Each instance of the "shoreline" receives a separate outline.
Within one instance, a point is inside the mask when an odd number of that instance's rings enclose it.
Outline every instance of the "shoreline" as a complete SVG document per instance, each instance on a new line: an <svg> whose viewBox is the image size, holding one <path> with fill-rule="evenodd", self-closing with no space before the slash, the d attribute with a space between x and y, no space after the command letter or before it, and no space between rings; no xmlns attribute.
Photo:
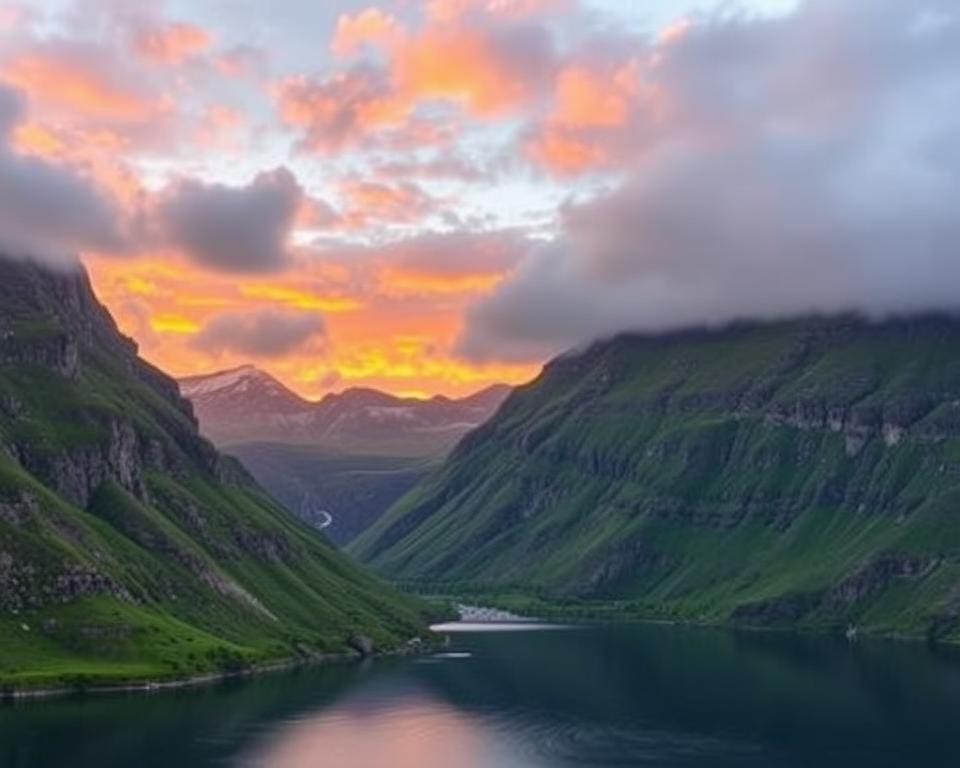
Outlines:
<svg viewBox="0 0 960 768"><path fill-rule="evenodd" d="M210 672L181 677L129 680L83 684L29 687L0 687L0 706L89 695L100 696L127 694L147 695L214 685L230 681L251 679L273 673L331 664L339 664L418 655L443 647L445 642L440 633L435 639L412 638L404 645L392 650L365 654L358 651L314 655L260 662L238 670ZM638 624L664 625L731 632L790 634L801 636L840 639L846 634L837 627L780 627L726 623L639 615L635 614L618 617L596 614L591 616L575 610L567 611L555 605L543 604L544 613L521 615L496 607L496 599L485 605L459 603L457 607L462 610L458 620L467 623L499 623L507 620L534 623L560 620L581 625ZM853 645L860 641L918 644L960 652L960 640L943 638L937 639L903 633L878 633L858 628L854 637L846 636L847 642ZM486 614L479 621L476 613Z"/></svg>
<svg viewBox="0 0 960 768"><path fill-rule="evenodd" d="M149 694L189 688L196 688L237 679L252 678L257 676L296 668L338 662L343 663L364 658L358 654L332 654L314 659L294 659L254 665L243 670L204 673L181 678L163 678L140 680L132 680L114 683L106 682L90 684L64 685L53 687L0 689L0 702L11 703L86 695L103 695L133 693Z"/></svg>
<svg viewBox="0 0 960 768"><path fill-rule="evenodd" d="M412 639L405 645L394 650L365 654L358 651L341 653L321 654L262 662L237 670L211 672L181 677L118 681L86 684L9 688L0 687L0 706L31 702L90 695L100 696L126 694L139 694L146 695L209 686L229 681L249 679L283 671L331 664L345 664L367 660L416 655L442 645L440 641L430 642L420 638L421 642L417 644Z"/></svg>
<svg viewBox="0 0 960 768"><path fill-rule="evenodd" d="M912 634L900 631L878 632L866 627L853 625L819 626L806 625L784 626L739 623L717 620L702 620L628 611L621 615L615 615L611 605L602 603L567 606L538 598L528 611L509 599L504 600L477 594L466 596L453 594L443 596L464 607L513 615L520 621L538 622L560 621L589 625L601 625L623 623L651 624L722 630L730 632L767 633L782 633L817 637L844 638L853 645L861 640L917 644L938 648L960 651L960 636L931 637L921 633ZM436 596L436 592L424 591L423 595Z"/></svg>

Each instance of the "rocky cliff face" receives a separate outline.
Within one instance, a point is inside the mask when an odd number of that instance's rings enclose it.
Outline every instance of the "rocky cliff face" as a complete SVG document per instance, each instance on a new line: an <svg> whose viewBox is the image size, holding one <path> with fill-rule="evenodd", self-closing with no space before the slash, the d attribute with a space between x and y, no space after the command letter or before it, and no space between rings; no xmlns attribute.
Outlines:
<svg viewBox="0 0 960 768"><path fill-rule="evenodd" d="M215 471L219 460L214 449L197 435L191 404L180 396L176 383L138 357L136 343L120 334L113 320L95 298L88 277L79 264L62 271L53 271L30 263L0 259L0 284L5 305L0 316L0 365L15 375L31 371L44 380L33 385L50 389L49 398L74 398L85 385L84 378L96 378L106 367L112 375L132 377L170 407L171 414L165 414L166 441L139 428L135 414L107 408L84 410L63 414L88 432L73 443L56 440L56 425L39 439L34 427L39 415L16 396L13 377L4 383L0 411L9 421L2 447L6 453L72 504L86 508L95 490L107 481L113 481L142 500L146 498L144 472L184 469L197 460L206 471ZM71 403L43 403L54 410Z"/></svg>
<svg viewBox="0 0 960 768"><path fill-rule="evenodd" d="M960 529L955 523L960 497L960 321L936 316L875 324L846 317L647 337L621 337L551 363L537 381L513 395L495 419L466 439L441 471L421 485L353 546L356 552L392 576L440 583L454 582L497 591L515 589L560 597L624 600L644 615L756 623L863 624L879 631L951 633L960 605Z"/></svg>
<svg viewBox="0 0 960 768"><path fill-rule="evenodd" d="M97 301L81 266L59 271L0 257L0 631L14 614L27 631L41 631L48 654L82 657L82 665L98 667L98 649L82 639L98 637L128 638L130 644L103 650L115 658L137 657L157 675L215 667L225 661L350 648L348 639L359 631L388 643L417 630L419 608L350 567L318 534L274 505L235 461L223 458L198 432L191 404L180 396L177 383L139 358L135 343L121 335L106 310ZM27 646L16 646L9 659L0 660L0 678L30 673ZM210 652L189 657L162 647L198 643ZM136 639L149 630L156 643ZM113 674L105 660L104 677Z"/></svg>

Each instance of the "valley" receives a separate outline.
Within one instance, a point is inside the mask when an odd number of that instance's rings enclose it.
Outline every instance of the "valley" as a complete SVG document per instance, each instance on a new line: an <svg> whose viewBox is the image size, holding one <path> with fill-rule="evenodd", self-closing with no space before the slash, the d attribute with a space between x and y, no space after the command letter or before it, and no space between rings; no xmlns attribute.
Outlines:
<svg viewBox="0 0 960 768"><path fill-rule="evenodd" d="M510 387L496 385L459 400L438 396L429 399L401 398L371 389L350 389L315 402L303 399L266 372L249 365L232 370L180 380L181 392L192 402L198 416L201 431L227 453L240 459L253 476L285 507L311 524L323 524L324 533L341 546L355 538L439 463L464 435L487 420L509 394Z"/></svg>

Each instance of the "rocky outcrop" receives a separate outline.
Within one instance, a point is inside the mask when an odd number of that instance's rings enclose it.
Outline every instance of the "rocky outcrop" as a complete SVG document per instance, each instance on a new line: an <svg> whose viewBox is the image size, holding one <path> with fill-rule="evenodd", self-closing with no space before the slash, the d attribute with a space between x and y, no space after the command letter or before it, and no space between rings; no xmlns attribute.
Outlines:
<svg viewBox="0 0 960 768"><path fill-rule="evenodd" d="M373 654L375 649L373 641L368 636L358 634L350 637L348 644L363 658L369 657Z"/></svg>
<svg viewBox="0 0 960 768"><path fill-rule="evenodd" d="M921 580L932 574L941 562L941 558L934 556L900 556L891 554L882 556L866 564L860 569L826 591L821 602L822 607L828 614L842 614L851 607L888 588L895 579Z"/></svg>
<svg viewBox="0 0 960 768"><path fill-rule="evenodd" d="M591 558L592 562L584 563L581 570L584 575L576 592L583 596L601 596L608 593L615 593L623 586L622 582L626 579L635 579L642 574L668 569L670 565L670 557L664 553L655 551L644 541L627 541L614 544Z"/></svg>
<svg viewBox="0 0 960 768"><path fill-rule="evenodd" d="M15 612L38 608L45 605L68 603L82 597L97 595L107 595L133 603L133 597L111 577L94 568L75 563L65 562L55 569L43 569L30 559L23 559L10 552L0 550L0 611Z"/></svg>
<svg viewBox="0 0 960 768"><path fill-rule="evenodd" d="M22 489L15 493L11 499L7 500L0 498L0 521L16 527L21 527L36 519L40 512L40 507L35 497L27 491Z"/></svg>
<svg viewBox="0 0 960 768"><path fill-rule="evenodd" d="M942 562L937 556L924 557L887 554L870 561L832 587L819 591L787 594L768 600L747 603L739 606L732 612L731 618L738 623L755 626L781 625L795 623L809 616L834 617L850 617L858 606L887 589L897 580L919 581L931 575Z"/></svg>
<svg viewBox="0 0 960 768"><path fill-rule="evenodd" d="M68 378L76 378L80 371L80 347L77 339L67 334L57 333L39 333L32 336L8 329L0 338L0 365L36 366L48 370L54 374Z"/></svg>
<svg viewBox="0 0 960 768"><path fill-rule="evenodd" d="M113 481L139 498L147 497L143 477L144 466L156 458L156 450L144 445L131 423L117 419L109 419L101 427L102 437L95 443L52 451L40 449L29 443L12 443L12 451L26 470L53 488L57 494L80 508L86 508L95 492L106 482Z"/></svg>

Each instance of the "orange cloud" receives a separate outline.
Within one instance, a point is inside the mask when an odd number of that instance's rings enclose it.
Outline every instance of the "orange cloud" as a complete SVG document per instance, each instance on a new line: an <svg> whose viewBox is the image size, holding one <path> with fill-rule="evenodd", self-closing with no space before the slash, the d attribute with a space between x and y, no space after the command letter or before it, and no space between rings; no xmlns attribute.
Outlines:
<svg viewBox="0 0 960 768"><path fill-rule="evenodd" d="M440 274L426 270L402 266L388 266L381 271L378 276L382 292L388 295L404 296L419 295L474 295L490 292L503 278L503 274L484 272L479 272L472 274Z"/></svg>
<svg viewBox="0 0 960 768"><path fill-rule="evenodd" d="M383 74L369 68L356 68L322 80L299 76L284 79L274 89L283 121L288 125L304 129L304 134L300 143L303 148L316 151L332 151L358 142L372 129L401 123L409 113L409 105L401 102Z"/></svg>
<svg viewBox="0 0 960 768"><path fill-rule="evenodd" d="M475 115L491 116L523 103L532 95L532 72L524 71L519 60L511 61L505 50L499 50L492 36L474 27L454 25L429 27L416 36L406 40L395 49L392 64L393 77L399 88L412 101L423 99L445 99L463 102Z"/></svg>
<svg viewBox="0 0 960 768"><path fill-rule="evenodd" d="M61 153L65 148L63 141L52 131L39 123L23 123L14 130L13 137L13 145L18 152L40 156L49 156Z"/></svg>
<svg viewBox="0 0 960 768"><path fill-rule="evenodd" d="M297 309L330 312L351 312L363 308L363 302L355 297L328 294L290 287L283 285L261 283L241 286L240 290L243 296L258 299L265 299Z"/></svg>
<svg viewBox="0 0 960 768"><path fill-rule="evenodd" d="M422 218L434 209L434 200L416 184L409 182L400 182L391 184L354 179L346 179L341 184L341 193L346 202L347 208L344 217L349 226L356 228L365 226L372 221L413 222Z"/></svg>
<svg viewBox="0 0 960 768"><path fill-rule="evenodd" d="M527 140L527 152L534 160L556 175L572 175L624 166L636 159L652 142L665 135L673 110L669 92L654 78L662 43L646 59L634 57L621 61L572 61L561 69L556 78L552 111Z"/></svg>
<svg viewBox="0 0 960 768"><path fill-rule="evenodd" d="M150 324L153 330L159 333L193 334L200 330L201 326L197 321L175 314L155 314L150 319Z"/></svg>
<svg viewBox="0 0 960 768"><path fill-rule="evenodd" d="M476 292L488 290L504 270L506 248L482 239L479 245L464 241L447 241L445 250L424 241L391 249L344 253L339 262L334 255L303 258L292 273L273 277L237 277L208 272L175 255L157 253L135 261L86 257L98 294L115 315L122 329L136 338L147 359L178 376L251 362L250 356L237 349L220 349L214 355L193 341L213 318L228 313L260 314L272 311L323 312L327 339L321 354L311 347L293 350L280 356L255 360L306 397L319 397L329 390L366 385L397 393L444 393L452 396L465 395L496 381L520 383L536 373L536 365L476 365L459 359L451 350L461 327L464 309ZM463 249L474 255L456 260Z"/></svg>
<svg viewBox="0 0 960 768"><path fill-rule="evenodd" d="M390 13L371 7L355 15L341 14L331 48L339 55L346 55L369 43L383 53L383 65L364 62L325 78L290 77L280 82L274 89L282 119L290 126L305 129L300 147L317 151L331 151L364 143L369 138L390 139L388 131L408 131L415 126L420 133L427 123L417 109L425 102L442 101L461 105L470 115L490 118L534 105L549 89L554 65L553 39L545 27L531 24L511 24L509 11L527 7L525 3L489 4L486 20L479 23L459 18L466 6L456 3L446 6L435 5L422 28L410 33Z"/></svg>
<svg viewBox="0 0 960 768"><path fill-rule="evenodd" d="M36 53L27 53L8 62L0 76L8 82L44 102L56 105L74 114L78 113L98 118L127 123L146 122L157 107L144 96L107 78L101 73L78 66L77 62Z"/></svg>
<svg viewBox="0 0 960 768"><path fill-rule="evenodd" d="M528 147L531 155L549 170L559 175L577 174L606 165L610 157L603 146L567 134L560 129L548 126L541 135L532 140Z"/></svg>
<svg viewBox="0 0 960 768"><path fill-rule="evenodd" d="M402 25L390 14L376 7L370 7L354 15L342 14L338 17L337 25L331 45L331 49L335 55L343 57L354 53L364 45L369 43L386 46L399 38L403 33Z"/></svg>
<svg viewBox="0 0 960 768"><path fill-rule="evenodd" d="M144 30L137 36L136 45L138 52L147 59L165 64L176 65L208 49L213 43L213 36L202 28L191 24L176 22L159 27Z"/></svg>
<svg viewBox="0 0 960 768"><path fill-rule="evenodd" d="M636 64L631 62L609 73L598 72L584 66L576 65L567 66L558 74L556 86L554 121L565 125L597 127L614 127L623 125L627 121L636 91Z"/></svg>

